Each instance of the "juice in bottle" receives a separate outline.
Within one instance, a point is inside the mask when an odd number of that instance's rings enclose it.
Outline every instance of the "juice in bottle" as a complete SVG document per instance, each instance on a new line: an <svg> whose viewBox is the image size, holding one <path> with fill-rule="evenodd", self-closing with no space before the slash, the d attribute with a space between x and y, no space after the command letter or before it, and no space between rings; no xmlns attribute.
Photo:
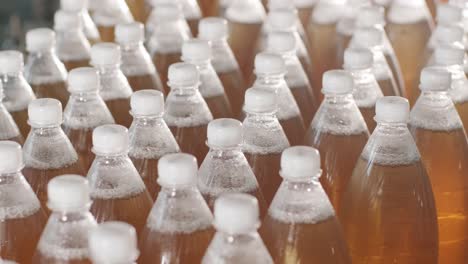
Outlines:
<svg viewBox="0 0 468 264"><path fill-rule="evenodd" d="M9 140L14 141L22 145L24 141L24 137L22 136L20 131L12 116L4 105L2 101L4 97L3 92L3 87L1 81L0 84L0 140Z"/></svg>
<svg viewBox="0 0 468 264"><path fill-rule="evenodd" d="M100 35L101 41L106 42L113 42L115 39L115 28L116 24L133 22L134 19L125 1L126 0L94 0L94 5L95 4L93 12L92 17L97 26Z"/></svg>
<svg viewBox="0 0 468 264"><path fill-rule="evenodd" d="M96 43L100 41L100 37L99 32L93 20L92 20L88 10L89 0L60 0L60 9L69 12L75 12L79 13L80 18L82 22L82 29L86 37L92 44Z"/></svg>
<svg viewBox="0 0 468 264"><path fill-rule="evenodd" d="M304 27L305 28L307 27L309 20L315 6L315 4L319 1L317 0L294 0L293 2L298 11L298 16L299 14L300 21Z"/></svg>
<svg viewBox="0 0 468 264"><path fill-rule="evenodd" d="M213 218L208 206L197 188L197 162L194 156L187 154L179 153L177 154L169 154L161 158L158 168L159 172L158 182L161 186L161 190L158 195L139 240L141 254L138 263L146 264L166 262L171 263L200 263L204 253L214 233L212 225Z"/></svg>

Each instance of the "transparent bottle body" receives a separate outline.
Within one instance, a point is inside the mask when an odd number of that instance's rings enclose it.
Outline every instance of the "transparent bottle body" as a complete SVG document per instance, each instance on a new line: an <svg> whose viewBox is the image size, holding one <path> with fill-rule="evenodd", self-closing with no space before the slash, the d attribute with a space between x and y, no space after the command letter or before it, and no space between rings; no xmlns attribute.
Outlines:
<svg viewBox="0 0 468 264"><path fill-rule="evenodd" d="M20 144L24 144L24 138L19 129L12 116L8 111L4 105L0 101L0 140L7 140L14 141Z"/></svg>
<svg viewBox="0 0 468 264"><path fill-rule="evenodd" d="M56 30L57 34L56 50L58 58L62 61L67 71L80 67L85 67L89 66L90 56L90 51L91 47L83 32L82 32L80 28L71 28L64 30Z"/></svg>

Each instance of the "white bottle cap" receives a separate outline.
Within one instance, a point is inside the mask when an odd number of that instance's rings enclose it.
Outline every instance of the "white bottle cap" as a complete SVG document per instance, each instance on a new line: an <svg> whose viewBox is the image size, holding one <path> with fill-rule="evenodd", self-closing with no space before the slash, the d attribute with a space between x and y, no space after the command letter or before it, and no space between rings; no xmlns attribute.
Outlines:
<svg viewBox="0 0 468 264"><path fill-rule="evenodd" d="M71 12L77 12L86 9L88 5L88 0L62 0L60 1L61 9Z"/></svg>
<svg viewBox="0 0 468 264"><path fill-rule="evenodd" d="M239 146L242 142L243 138L243 134L242 123L237 120L229 118L222 118L211 121L208 125L207 131L208 145L211 147L234 147Z"/></svg>
<svg viewBox="0 0 468 264"><path fill-rule="evenodd" d="M452 77L451 79L451 73L445 69L438 67L427 67L422 70L420 80L420 90L425 91L447 91L451 86Z"/></svg>
<svg viewBox="0 0 468 264"><path fill-rule="evenodd" d="M59 126L62 122L62 106L61 102L55 99L51 98L42 98L40 99L36 99L30 102L28 106L28 110L29 124L33 127L48 127Z"/></svg>
<svg viewBox="0 0 468 264"><path fill-rule="evenodd" d="M353 78L350 73L344 70L331 70L324 73L323 78L323 85L322 92L325 94L347 94L351 93L354 87L354 82Z"/></svg>
<svg viewBox="0 0 468 264"><path fill-rule="evenodd" d="M294 11L295 7L293 1L275 0L268 0L268 3L267 3L269 11L271 11L281 9L293 9Z"/></svg>
<svg viewBox="0 0 468 264"><path fill-rule="evenodd" d="M162 115L164 111L164 95L159 91L152 89L148 89L144 90L141 90L133 93L131 97L131 111L134 116L155 116Z"/></svg>
<svg viewBox="0 0 468 264"><path fill-rule="evenodd" d="M61 175L63 176L56 177L50 180L47 186L47 190L48 200L47 206L53 211L68 211L87 210L91 203L90 194L90 188L88 184L88 181L85 177L77 175Z"/></svg>
<svg viewBox="0 0 468 264"><path fill-rule="evenodd" d="M450 44L456 42L462 42L463 40L464 35L464 31L463 27L455 25L446 26L444 25L439 25L435 31L435 36L436 40L442 43L445 43Z"/></svg>
<svg viewBox="0 0 468 264"><path fill-rule="evenodd" d="M181 10L180 6L174 3L166 3L164 4L159 4L153 8L150 17L147 21L153 21L154 23L161 22L169 21L173 21L181 19L184 19L184 15L182 10Z"/></svg>
<svg viewBox="0 0 468 264"><path fill-rule="evenodd" d="M211 48L209 42L205 40L197 39L192 39L185 41L182 46L182 60L185 62L196 62L210 60L211 58Z"/></svg>
<svg viewBox="0 0 468 264"><path fill-rule="evenodd" d="M200 80L199 72L196 66L192 64L188 63L176 63L169 66L168 75L169 84L172 88L177 87L186 87L193 86L198 84Z"/></svg>
<svg viewBox="0 0 468 264"><path fill-rule="evenodd" d="M105 125L102 125L94 129L92 136L93 146L93 151L98 154L103 155L107 154L112 155L120 154L128 152L129 144L128 130L124 126L113 124L109 124Z"/></svg>
<svg viewBox="0 0 468 264"><path fill-rule="evenodd" d="M422 7L426 6L426 4L425 0L409 0L411 1L405 0L394 0L393 3L393 4L398 6L413 7Z"/></svg>
<svg viewBox="0 0 468 264"><path fill-rule="evenodd" d="M215 201L214 208L214 225L217 230L230 234L244 234L256 231L260 226L258 202L256 198L250 195L242 193L223 194Z"/></svg>
<svg viewBox="0 0 468 264"><path fill-rule="evenodd" d="M28 52L36 52L41 51L48 50L52 49L55 45L55 32L52 30L48 28L39 28L28 31L26 35L26 48Z"/></svg>
<svg viewBox="0 0 468 264"><path fill-rule="evenodd" d="M198 167L196 158L192 155L184 153L175 153L166 155L161 158L158 163L158 184L164 187L170 187L189 186L196 185L197 181L197 177Z"/></svg>
<svg viewBox="0 0 468 264"><path fill-rule="evenodd" d="M462 48L458 47L454 45L441 45L435 49L434 56L436 65L463 65L463 63L465 55L465 50Z"/></svg>
<svg viewBox="0 0 468 264"><path fill-rule="evenodd" d="M358 15L356 17L356 25L354 25L358 28L369 27L373 27L376 25L384 25L385 23L385 17L384 8L380 6L365 6L367 7L362 7L359 11Z"/></svg>
<svg viewBox="0 0 468 264"><path fill-rule="evenodd" d="M296 13L294 9L278 9L274 10L271 10L268 15L267 20L268 25L273 29L282 30L293 29L296 27L297 19L297 11Z"/></svg>
<svg viewBox="0 0 468 264"><path fill-rule="evenodd" d="M23 71L24 65L24 60L23 55L21 52L14 50L8 50L4 51L0 51L0 74L15 74Z"/></svg>
<svg viewBox="0 0 468 264"><path fill-rule="evenodd" d="M89 243L89 252L91 260L95 263L135 263L139 255L139 252L137 244L137 236L135 228L127 223L121 222L109 221L101 224L97 227L91 230L88 241Z"/></svg>
<svg viewBox="0 0 468 264"><path fill-rule="evenodd" d="M262 88L254 86L246 91L245 94L244 110L249 113L269 113L277 111L277 94L273 91L269 89Z"/></svg>
<svg viewBox="0 0 468 264"><path fill-rule="evenodd" d="M312 7L320 0L293 0L294 3L297 8L307 8Z"/></svg>
<svg viewBox="0 0 468 264"><path fill-rule="evenodd" d="M71 93L82 93L98 91L100 86L100 81L99 76L96 69L89 67L82 67L71 70L68 75L68 91Z"/></svg>
<svg viewBox="0 0 468 264"><path fill-rule="evenodd" d="M228 20L233 21L239 23L251 24L258 23L262 23L266 15L264 7L260 0L233 0L226 9L225 16Z"/></svg>
<svg viewBox="0 0 468 264"><path fill-rule="evenodd" d="M463 17L463 9L460 8L456 6L448 4L441 4L437 6L437 14L436 19L439 24L449 24L458 23L462 21Z"/></svg>
<svg viewBox="0 0 468 264"><path fill-rule="evenodd" d="M378 123L382 122L389 123L407 123L409 118L410 109L408 100L405 98L397 96L388 96L381 98L377 101L376 106L376 114L375 119Z"/></svg>
<svg viewBox="0 0 468 264"><path fill-rule="evenodd" d="M373 47L378 46L382 44L383 40L382 32L379 30L373 27L368 27L364 28L360 28L356 30L354 34L352 39L355 44L359 47Z"/></svg>
<svg viewBox="0 0 468 264"><path fill-rule="evenodd" d="M263 53L258 53L255 58L255 73L257 76L260 75L272 75L285 74L286 72L286 67L284 59L279 55L273 53L267 52L261 52Z"/></svg>
<svg viewBox="0 0 468 264"><path fill-rule="evenodd" d="M99 43L94 45L93 45L91 49L91 65L95 66L108 65L113 65L120 64L121 60L121 52L120 48L117 44L111 43Z"/></svg>
<svg viewBox="0 0 468 264"><path fill-rule="evenodd" d="M308 178L318 179L321 175L321 170L320 155L318 151L314 148L306 146L296 146L294 147L290 147L284 150L281 156L281 176L285 179L292 180L296 179L301 180Z"/></svg>
<svg viewBox="0 0 468 264"><path fill-rule="evenodd" d="M372 67L373 63L373 54L369 49L363 48L349 48L345 50L344 55L344 68L348 70L352 70L367 69Z"/></svg>
<svg viewBox="0 0 468 264"><path fill-rule="evenodd" d="M200 20L199 25L199 33L198 38L206 40L211 41L223 39L227 37L229 33L228 32L228 27L227 20L217 17L207 17L209 18L204 18Z"/></svg>
<svg viewBox="0 0 468 264"><path fill-rule="evenodd" d="M118 24L115 29L115 38L117 43L122 44L128 44L132 43L143 42L145 39L144 29L144 25L142 23L138 22L132 22L128 23Z"/></svg>
<svg viewBox="0 0 468 264"><path fill-rule="evenodd" d="M82 21L80 16L78 12L70 12L62 10L59 10L55 13L54 18L54 29L60 31L64 31L74 29L81 29L82 27Z"/></svg>
<svg viewBox="0 0 468 264"><path fill-rule="evenodd" d="M11 141L0 141L0 174L5 174L14 173L20 171L24 167L23 160L23 155L21 147L18 143Z"/></svg>

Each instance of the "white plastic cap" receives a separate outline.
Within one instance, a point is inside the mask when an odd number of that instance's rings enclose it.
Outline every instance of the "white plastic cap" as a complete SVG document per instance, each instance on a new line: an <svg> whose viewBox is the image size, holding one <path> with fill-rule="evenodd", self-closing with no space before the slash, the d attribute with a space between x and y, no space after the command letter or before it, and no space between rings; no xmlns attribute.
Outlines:
<svg viewBox="0 0 468 264"><path fill-rule="evenodd" d="M354 25L358 28L367 27L372 27L376 25L384 25L385 23L385 15L384 8L380 6L365 6L367 7L362 7L359 11L358 15L356 17L356 25Z"/></svg>
<svg viewBox="0 0 468 264"><path fill-rule="evenodd" d="M23 155L21 147L18 143L11 141L0 141L0 174L5 174L17 172L21 170L24 166L23 161Z"/></svg>
<svg viewBox="0 0 468 264"><path fill-rule="evenodd" d="M61 102L55 99L51 98L43 98L39 99L36 99L30 102L28 106L28 112L29 122L32 127L46 127L59 126L62 122L62 106Z"/></svg>
<svg viewBox="0 0 468 264"><path fill-rule="evenodd" d="M159 91L152 89L147 89L145 90L141 90L133 93L131 97L131 111L134 116L155 116L163 114L164 110L164 95Z"/></svg>
<svg viewBox="0 0 468 264"><path fill-rule="evenodd" d="M451 85L451 73L445 69L437 67L427 67L422 70L420 80L420 90L425 91L445 91L449 89Z"/></svg>
<svg viewBox="0 0 468 264"><path fill-rule="evenodd" d="M193 86L198 84L200 80L199 72L196 66L192 64L188 63L177 63L170 65L168 72L168 80L171 87L178 86L182 87L187 86L185 87Z"/></svg>
<svg viewBox="0 0 468 264"><path fill-rule="evenodd" d="M351 70L366 69L371 68L373 64L373 54L369 49L361 48L349 48L345 50L344 55L344 68L347 69Z"/></svg>
<svg viewBox="0 0 468 264"><path fill-rule="evenodd" d="M465 54L465 50L461 48L454 45L443 45L438 47L437 47L434 53L435 63L438 65L462 65L464 60Z"/></svg>
<svg viewBox="0 0 468 264"><path fill-rule="evenodd" d="M293 9L277 9L275 10L271 10L268 15L267 20L268 25L273 29L282 30L294 29L296 27L298 18L297 16L297 12Z"/></svg>
<svg viewBox="0 0 468 264"><path fill-rule="evenodd" d="M89 92L98 91L100 86L100 81L99 76L96 69L89 67L82 67L71 70L68 75L68 91L71 93L82 93Z"/></svg>
<svg viewBox="0 0 468 264"><path fill-rule="evenodd" d="M426 4L425 0L409 0L411 1L405 0L394 0L393 3L393 4L398 6L413 7L424 7Z"/></svg>
<svg viewBox="0 0 468 264"><path fill-rule="evenodd" d="M187 186L196 185L197 181L197 177L198 167L196 158L192 155L184 153L175 153L166 155L161 158L158 163L158 184L164 187L170 187Z"/></svg>
<svg viewBox="0 0 468 264"><path fill-rule="evenodd" d="M61 30L80 29L82 26L82 21L80 16L78 12L70 12L62 10L59 10L55 13L54 18L54 29L57 30Z"/></svg>
<svg viewBox="0 0 468 264"><path fill-rule="evenodd" d="M346 94L351 93L354 87L354 82L353 78L350 73L344 70L331 70L324 73L323 78L323 85L322 92L325 94Z"/></svg>
<svg viewBox="0 0 468 264"><path fill-rule="evenodd" d="M316 4L319 0L293 0L296 7L299 8L306 8L311 7Z"/></svg>
<svg viewBox="0 0 468 264"><path fill-rule="evenodd" d="M293 52L296 50L297 44L296 38L293 32L273 32L268 35L267 44L267 49L268 51L276 53Z"/></svg>
<svg viewBox="0 0 468 264"><path fill-rule="evenodd" d="M214 225L217 230L230 234L243 234L256 231L260 226L258 202L256 198L250 195L242 193L232 193L230 194L225 194L221 196L215 201L214 208Z"/></svg>
<svg viewBox="0 0 468 264"><path fill-rule="evenodd" d="M291 9L295 8L294 4L292 0L284 1L286 0L268 0L268 3L267 3L269 11L280 9Z"/></svg>
<svg viewBox="0 0 468 264"><path fill-rule="evenodd" d="M464 34L464 30L461 26L451 25L449 26L439 25L435 32L435 37L437 41L450 44L456 42L462 42L463 40Z"/></svg>
<svg viewBox="0 0 468 264"><path fill-rule="evenodd" d="M257 54L255 58L255 74L258 75L273 75L284 74L286 71L286 65L284 59L279 55L273 53L267 52L263 52L258 54Z"/></svg>
<svg viewBox="0 0 468 264"><path fill-rule="evenodd" d="M0 74L18 73L23 71L24 65L24 60L23 55L21 52L13 50L8 50L4 51L0 51Z"/></svg>
<svg viewBox="0 0 468 264"><path fill-rule="evenodd" d="M99 154L118 154L127 152L129 147L129 143L128 130L124 126L113 124L108 124L97 127L93 131L92 139L93 143L93 151Z"/></svg>
<svg viewBox="0 0 468 264"><path fill-rule="evenodd" d="M61 9L71 12L77 12L86 9L88 5L88 0L62 0L60 1Z"/></svg>
<svg viewBox="0 0 468 264"><path fill-rule="evenodd" d="M273 91L269 89L266 89L254 86L246 91L245 94L244 110L249 113L268 113L277 111L277 94Z"/></svg>
<svg viewBox="0 0 468 264"><path fill-rule="evenodd" d="M95 263L135 263L139 255L139 252L137 244L137 235L134 227L124 222L118 222L110 221L101 224L97 227L91 230L88 240L89 244L89 252L91 260Z"/></svg>
<svg viewBox="0 0 468 264"><path fill-rule="evenodd" d="M159 4L153 8L149 21L154 20L155 22L162 21L173 21L181 19L185 18L184 17L183 11L181 10L180 6L174 3L166 3L164 4Z"/></svg>
<svg viewBox="0 0 468 264"><path fill-rule="evenodd" d="M99 43L94 45L93 45L91 49L91 63L93 66L106 65L111 65L120 64L121 60L121 52L120 48L117 44L111 43Z"/></svg>
<svg viewBox="0 0 468 264"><path fill-rule="evenodd" d="M199 61L203 61L210 60L211 58L211 48L209 42L205 40L197 39L191 39L186 41L185 41L182 46L182 60L185 62Z"/></svg>
<svg viewBox="0 0 468 264"><path fill-rule="evenodd" d="M318 179L321 175L321 170L320 155L317 149L311 147L305 146L297 146L293 147L290 147L284 150L281 156L281 175L284 179L293 180L295 179L302 180L305 178L311 178Z"/></svg>
<svg viewBox="0 0 468 264"><path fill-rule="evenodd" d="M408 100L405 98L397 96L387 96L378 100L376 104L376 114L375 119L378 123L382 122L389 123L407 123L409 118L410 109Z"/></svg>
<svg viewBox="0 0 468 264"><path fill-rule="evenodd" d="M237 120L228 118L222 118L211 121L208 125L207 132L208 143L210 147L234 147L238 146L242 143L243 135L242 123Z"/></svg>
<svg viewBox="0 0 468 264"><path fill-rule="evenodd" d="M117 43L124 44L134 43L139 42L143 42L145 39L144 26L142 23L136 22L130 22L132 23L128 23L118 24L115 29L115 39Z"/></svg>
<svg viewBox="0 0 468 264"><path fill-rule="evenodd" d="M458 23L462 21L463 17L463 10L460 8L456 6L448 4L441 4L437 6L437 11L436 20L437 20L439 24L449 24Z"/></svg>
<svg viewBox="0 0 468 264"><path fill-rule="evenodd" d="M88 184L88 181L85 177L77 175L61 175L63 176L56 177L50 180L47 186L48 203L47 205L51 210L56 211L66 211L87 210L89 205L91 204L90 192L90 188Z"/></svg>
<svg viewBox="0 0 468 264"><path fill-rule="evenodd" d="M356 30L354 34L352 39L354 43L358 45L360 47L372 47L381 45L383 40L382 32L377 29L373 27L368 27L364 28L360 28Z"/></svg>
<svg viewBox="0 0 468 264"><path fill-rule="evenodd" d="M55 32L52 30L48 28L39 28L28 31L26 35L26 48L28 52L36 52L41 51L48 50L53 48L55 44Z"/></svg>
<svg viewBox="0 0 468 264"><path fill-rule="evenodd" d="M217 17L207 17L209 18L204 18L200 20L199 25L199 32L198 36L201 40L202 39L210 41L222 39L226 38L228 35L228 27L227 20Z"/></svg>

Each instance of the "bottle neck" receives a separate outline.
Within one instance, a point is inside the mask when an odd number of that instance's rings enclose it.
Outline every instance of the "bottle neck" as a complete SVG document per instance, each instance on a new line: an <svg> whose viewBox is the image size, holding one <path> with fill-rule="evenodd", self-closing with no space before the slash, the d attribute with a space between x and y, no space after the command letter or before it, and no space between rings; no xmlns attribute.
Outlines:
<svg viewBox="0 0 468 264"><path fill-rule="evenodd" d="M186 86L174 85L170 85L171 91L170 89L170 94L188 96L195 95L198 91L198 84L196 85Z"/></svg>
<svg viewBox="0 0 468 264"><path fill-rule="evenodd" d="M53 216L57 217L61 219L65 222L70 222L81 221L89 218L89 210L91 206L91 203L90 203L79 208L77 208L64 210L64 209L57 209L50 208L52 211Z"/></svg>
<svg viewBox="0 0 468 264"><path fill-rule="evenodd" d="M15 179L23 177L21 170L19 170L19 171L7 173L0 173L0 185L5 184L9 184L7 183L13 179ZM22 169L25 166L23 165L22 164L20 169Z"/></svg>
<svg viewBox="0 0 468 264"><path fill-rule="evenodd" d="M112 163L113 161L117 161L117 162L121 160L128 159L128 150L122 151L123 152L107 153L101 152L93 147L92 151L96 156L96 160L103 160L109 163Z"/></svg>
<svg viewBox="0 0 468 264"><path fill-rule="evenodd" d="M352 94L345 93L347 94L324 94L324 100L325 102L334 104L341 105L347 104L353 101L353 99Z"/></svg>
<svg viewBox="0 0 468 264"><path fill-rule="evenodd" d="M97 91L91 91L89 92L85 92L71 93L70 97L71 101L78 101L80 102L93 100L99 98L99 92Z"/></svg>
<svg viewBox="0 0 468 264"><path fill-rule="evenodd" d="M379 133L387 135L394 135L394 136L406 134L408 131L409 133L408 127L406 122L400 122L396 123L390 122L377 122L377 126L375 130L374 129L374 133L378 132Z"/></svg>
<svg viewBox="0 0 468 264"><path fill-rule="evenodd" d="M135 41L137 42L123 43L120 44L120 45L122 52L136 52L140 50L140 49L144 49L143 42L139 41Z"/></svg>
<svg viewBox="0 0 468 264"><path fill-rule="evenodd" d="M202 71L207 70L211 63L211 61L210 59L206 60L199 60L183 59L184 62L192 64L196 66L200 70L198 71Z"/></svg>
<svg viewBox="0 0 468 264"><path fill-rule="evenodd" d="M279 85L284 79L284 74L257 74L256 83L256 84L265 85Z"/></svg>
<svg viewBox="0 0 468 264"><path fill-rule="evenodd" d="M94 66L97 70L100 76L110 76L118 74L120 70L120 64L110 64L108 65L94 65Z"/></svg>
<svg viewBox="0 0 468 264"><path fill-rule="evenodd" d="M267 112L263 113L255 112L246 112L246 119L251 120L260 121L263 123L269 123L278 122L276 114L276 112Z"/></svg>
<svg viewBox="0 0 468 264"><path fill-rule="evenodd" d="M40 51L32 51L29 53L31 58L41 58L43 59L52 58L52 59L56 57L55 49L54 47L50 47L52 48L42 50Z"/></svg>
<svg viewBox="0 0 468 264"><path fill-rule="evenodd" d="M241 144L234 146L230 146L226 147L216 146L207 142L209 143L207 143L210 148L210 155L215 158L232 158L236 157L241 154L242 154L242 151Z"/></svg>
<svg viewBox="0 0 468 264"><path fill-rule="evenodd" d="M43 135L41 136L52 136L63 132L60 126L61 125L53 125L45 127L43 126L37 126L31 123L30 122L31 128L32 126L31 133Z"/></svg>
<svg viewBox="0 0 468 264"><path fill-rule="evenodd" d="M229 244L243 243L254 240L260 239L260 237L256 229L252 231L247 233L241 234L231 234L227 232L220 230L218 230L219 234L221 234L223 238L223 240Z"/></svg>
<svg viewBox="0 0 468 264"><path fill-rule="evenodd" d="M158 115L151 115L145 116L132 114L134 118L133 119L133 124L143 126L155 126L159 125L164 122L163 117L163 113L162 113Z"/></svg>

